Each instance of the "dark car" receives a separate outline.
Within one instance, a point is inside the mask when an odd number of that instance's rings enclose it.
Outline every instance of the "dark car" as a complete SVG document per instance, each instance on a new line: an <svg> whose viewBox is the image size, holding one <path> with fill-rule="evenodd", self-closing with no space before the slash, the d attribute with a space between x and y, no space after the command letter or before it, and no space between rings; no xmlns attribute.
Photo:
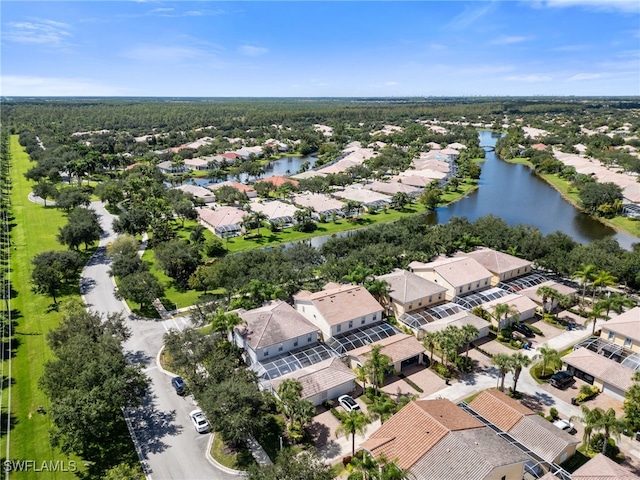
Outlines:
<svg viewBox="0 0 640 480"><path fill-rule="evenodd" d="M570 385L573 381L573 375L568 371L561 371L552 375L550 379L549 383L556 388L563 389Z"/></svg>
<svg viewBox="0 0 640 480"><path fill-rule="evenodd" d="M535 335L533 331L530 327L525 324L519 323L517 323L513 325L512 329L524 335L528 338L534 337Z"/></svg>
<svg viewBox="0 0 640 480"><path fill-rule="evenodd" d="M183 395L185 392L186 385L184 381L181 376L177 376L172 378L171 383L175 390L178 395Z"/></svg>

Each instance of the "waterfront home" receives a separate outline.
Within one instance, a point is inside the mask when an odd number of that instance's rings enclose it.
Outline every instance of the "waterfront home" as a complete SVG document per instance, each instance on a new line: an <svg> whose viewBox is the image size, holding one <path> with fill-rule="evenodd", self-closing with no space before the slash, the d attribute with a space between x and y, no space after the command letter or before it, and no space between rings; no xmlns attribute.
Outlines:
<svg viewBox="0 0 640 480"><path fill-rule="evenodd" d="M278 222L284 227L290 227L294 225L295 221L295 213L299 210L294 205L277 200L264 202L252 201L250 204L251 211L263 213L267 217L267 221L271 224Z"/></svg>
<svg viewBox="0 0 640 480"><path fill-rule="evenodd" d="M422 277L430 281L443 286L447 289L446 299L451 300L458 295L467 294L485 289L490 287L490 282L493 274L474 259L466 257L439 258L432 262L426 263L416 261L409 263L409 270Z"/></svg>
<svg viewBox="0 0 640 480"><path fill-rule="evenodd" d="M410 471L412 478L419 480L437 479L494 480L522 480L524 473L524 465L530 459L525 453L448 399L412 401L385 422L361 444L361 448L376 458L384 458L393 462L402 469Z"/></svg>
<svg viewBox="0 0 640 480"><path fill-rule="evenodd" d="M192 159L185 159L184 162L185 167L189 170L196 171L206 171L210 169L210 164L209 160L202 158L194 158Z"/></svg>
<svg viewBox="0 0 640 480"><path fill-rule="evenodd" d="M171 174L182 173L187 170L185 165L176 163L172 161L165 161L158 163L157 168L164 174Z"/></svg>
<svg viewBox="0 0 640 480"><path fill-rule="evenodd" d="M211 231L217 236L221 238L225 238L241 234L242 229L241 225L244 217L250 215L247 211L234 207L226 206L222 206L215 209L205 208L197 208L199 224L200 223Z"/></svg>
<svg viewBox="0 0 640 480"><path fill-rule="evenodd" d="M192 196L200 202L205 203L211 203L215 201L215 196L210 190L203 187L197 185L186 184L175 188L181 191Z"/></svg>
<svg viewBox="0 0 640 480"><path fill-rule="evenodd" d="M430 281L412 272L400 269L396 269L388 274L375 277L379 280L387 281L388 285L389 308L393 314L395 318L399 318L406 313L410 313L421 310L444 301L447 289L442 285Z"/></svg>
<svg viewBox="0 0 640 480"><path fill-rule="evenodd" d="M453 258L472 258L492 273L491 285L494 286L501 282L505 282L514 278L522 276L531 273L533 262L502 252L484 247L482 247L470 252L457 252Z"/></svg>
<svg viewBox="0 0 640 480"><path fill-rule="evenodd" d="M207 185L207 188L215 192L215 190L223 186L229 186L241 192L246 194L249 199L254 198L258 196L257 192L251 185L246 185L242 183L234 181L226 181L218 183L212 184Z"/></svg>

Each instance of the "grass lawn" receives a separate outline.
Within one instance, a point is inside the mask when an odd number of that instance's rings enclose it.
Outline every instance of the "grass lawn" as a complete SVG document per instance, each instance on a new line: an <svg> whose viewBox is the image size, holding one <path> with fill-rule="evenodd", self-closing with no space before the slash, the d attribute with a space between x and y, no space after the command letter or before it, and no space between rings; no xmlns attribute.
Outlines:
<svg viewBox="0 0 640 480"><path fill-rule="evenodd" d="M246 448L238 451L229 451L222 440L220 434L215 434L211 449L211 454L214 459L221 464L226 467L238 470L245 470L251 465L256 463L250 451Z"/></svg>
<svg viewBox="0 0 640 480"><path fill-rule="evenodd" d="M11 429L9 439L9 458L17 460L33 460L37 462L75 460L80 467L83 463L76 457L68 458L50 445L49 439L50 417L36 412L41 404L47 411L49 406L46 395L38 388L38 381L43 372L43 364L52 357L45 338L47 332L58 325L61 315L52 309L52 301L49 297L32 293L30 284L31 258L43 251L63 248L55 238L59 228L67 222L63 213L53 208L34 204L28 201L27 196L31 191L31 182L25 179L24 174L33 165L19 144L17 135L12 135L10 144L12 163L11 169L12 185L11 199L16 226L12 230L13 248L11 262L11 277L13 289L17 292L10 303L18 326L13 330L16 346L11 364L11 376L14 382L11 387ZM37 472L21 473L19 478L76 478L71 472ZM3 417L8 403L8 389L2 389ZM0 446L4 455L7 439L5 435ZM8 376L9 362L4 361L4 373ZM79 291L70 295L80 300Z"/></svg>

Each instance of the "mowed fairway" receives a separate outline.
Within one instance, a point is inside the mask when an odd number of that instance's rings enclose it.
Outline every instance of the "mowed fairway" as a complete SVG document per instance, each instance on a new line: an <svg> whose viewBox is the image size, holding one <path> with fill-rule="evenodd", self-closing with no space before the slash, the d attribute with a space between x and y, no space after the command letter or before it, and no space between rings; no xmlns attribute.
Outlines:
<svg viewBox="0 0 640 480"><path fill-rule="evenodd" d="M11 135L11 145L12 210L16 221L12 233L13 247L11 253L11 278L13 289L17 292L10 305L16 314L17 326L14 330L14 339L18 344L11 362L11 376L14 382L11 386L11 427L8 437L3 425L1 452L4 460L9 439L8 456L10 460L34 460L36 469L42 469L42 462L57 462L58 471L69 466L69 460L73 460L79 466L83 465L78 457L68 457L51 447L49 436L50 421L47 414L38 413L38 407L42 406L48 411L47 398L38 387L38 381L42 374L44 363L52 356L46 342L46 333L57 325L61 314L51 310L53 303L50 297L33 294L30 282L31 258L43 251L65 248L56 241L57 229L67 222L63 213L53 208L31 203L28 199L32 183L24 178L24 174L33 164L19 143L17 135ZM32 466L29 472L13 472L10 478L57 479L76 478L72 472L36 472ZM3 416L8 402L8 387L2 391ZM10 362L4 361L4 371L7 376Z"/></svg>

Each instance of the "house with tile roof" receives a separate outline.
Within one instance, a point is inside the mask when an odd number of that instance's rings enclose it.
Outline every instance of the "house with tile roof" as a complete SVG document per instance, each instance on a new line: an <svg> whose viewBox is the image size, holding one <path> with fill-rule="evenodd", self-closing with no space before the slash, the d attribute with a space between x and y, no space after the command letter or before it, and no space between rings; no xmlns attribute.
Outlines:
<svg viewBox="0 0 640 480"><path fill-rule="evenodd" d="M410 271L400 269L396 269L388 274L375 277L379 280L386 281L389 285L388 293L390 305L390 309L396 318L400 318L401 314L422 310L435 304L442 303L445 299L447 289L443 286L430 281Z"/></svg>
<svg viewBox="0 0 640 480"><path fill-rule="evenodd" d="M488 336L490 324L491 323L465 310L463 310L440 319L435 319L434 321L421 326L420 329L421 332L429 332L434 333L445 329L450 326L461 328L465 325L471 325L478 329L479 333L476 339ZM424 333L418 334L418 338L422 337Z"/></svg>
<svg viewBox="0 0 640 480"><path fill-rule="evenodd" d="M210 190L200 186L196 185L187 184L176 187L176 190L179 190L187 194L192 195L196 199L203 203L211 203L215 201L215 196Z"/></svg>
<svg viewBox="0 0 640 480"><path fill-rule="evenodd" d="M206 187L213 191L214 191L223 186L229 186L241 192L246 194L249 199L254 198L258 196L257 192L252 186L243 184L239 182L233 181L225 181L223 182L211 184Z"/></svg>
<svg viewBox="0 0 640 480"><path fill-rule="evenodd" d="M234 340L239 347L244 349L246 362L251 365L288 352L292 350L304 347L318 342L318 328L301 315L292 307L284 301L275 301L263 306L249 311L242 309L237 312L244 323L234 328Z"/></svg>
<svg viewBox="0 0 640 480"><path fill-rule="evenodd" d="M599 387L601 391L623 402L625 393L633 383L632 378L635 370L584 347L579 347L572 352L562 357L563 363L572 374L588 383Z"/></svg>
<svg viewBox="0 0 640 480"><path fill-rule="evenodd" d="M601 453L599 453L571 474L572 480L637 480L638 476L623 466L615 462Z"/></svg>
<svg viewBox="0 0 640 480"><path fill-rule="evenodd" d="M384 457L393 461L401 468L410 472L418 480L436 479L441 480L494 480L522 480L524 471L524 464L528 461L529 457L449 400L440 399L436 400L421 400L410 402L375 431L360 447L369 452L376 458Z"/></svg>
<svg viewBox="0 0 640 480"><path fill-rule="evenodd" d="M294 204L303 207L310 207L315 213L314 217L316 220L322 215L329 218L333 215L337 215L341 219L344 215L342 209L345 204L342 202L327 195L319 193L307 193L294 195L292 200Z"/></svg>
<svg viewBox="0 0 640 480"><path fill-rule="evenodd" d="M170 174L183 173L188 169L182 164L178 164L172 161L168 160L163 162L158 163L157 168L164 174Z"/></svg>
<svg viewBox="0 0 640 480"><path fill-rule="evenodd" d="M492 273L474 259L466 257L452 258L441 258L431 262L425 263L416 261L409 263L409 270L422 277L430 281L447 288L446 300L451 300L456 296L483 290L489 288L492 276Z"/></svg>
<svg viewBox="0 0 640 480"><path fill-rule="evenodd" d="M306 291L301 291L294 295L294 305L295 309L317 327L322 333L325 340L354 329L367 326L382 320L383 308L369 292L361 285L342 285L328 284L323 290L313 293Z"/></svg>
<svg viewBox="0 0 640 480"><path fill-rule="evenodd" d="M499 323L492 315L491 320L498 329L506 328L511 323L524 321L534 317L537 306L535 302L525 295L515 294L509 294L482 304L482 308L490 314L493 315L493 313L498 305L504 304L508 305L518 312L518 315L514 315L506 319L502 318Z"/></svg>
<svg viewBox="0 0 640 480"><path fill-rule="evenodd" d="M538 295L537 291L542 287L548 287L556 291L560 294L566 297L570 297L576 295L578 289L552 280L547 280L537 285L520 290L517 292L520 294L528 297L543 309L547 311L553 311L558 305L558 299L554 298L548 298L544 304L542 296Z"/></svg>
<svg viewBox="0 0 640 480"><path fill-rule="evenodd" d="M471 252L458 252L453 256L456 258L472 258L492 273L491 285L494 286L501 282L509 281L517 277L531 273L533 262L502 252L485 247L481 247Z"/></svg>
<svg viewBox="0 0 640 480"><path fill-rule="evenodd" d="M574 455L580 440L567 432L558 428L550 422L514 399L496 389L490 389L482 392L470 402L469 407L474 411L511 436L530 450L548 462L560 464Z"/></svg>
<svg viewBox="0 0 640 480"><path fill-rule="evenodd" d="M259 180L254 183L268 182L274 185L274 187L278 188L287 183L296 188L299 184L299 181L291 178L279 175L274 175Z"/></svg>
<svg viewBox="0 0 640 480"><path fill-rule="evenodd" d="M196 171L206 171L210 169L210 165L209 161L203 158L193 158L191 159L185 159L184 162L185 167L189 170Z"/></svg>
<svg viewBox="0 0 640 480"><path fill-rule="evenodd" d="M412 335L401 333L382 339L355 349L348 352L351 368L355 368L364 364L367 360L373 346L378 344L381 348L379 352L389 357L395 372L400 372L405 368L412 365L421 364L423 361L423 356L425 349L424 345Z"/></svg>
<svg viewBox="0 0 640 480"><path fill-rule="evenodd" d="M301 398L310 401L315 407L328 400L337 398L342 395L348 394L354 391L356 386L355 382L356 376L354 372L347 366L341 358L333 357L328 359L294 371L270 381L272 392L277 395L278 386L286 379L294 379L300 382L302 386L302 391Z"/></svg>
<svg viewBox="0 0 640 480"><path fill-rule="evenodd" d="M252 211L262 213L267 217L267 221L271 224L275 222L280 222L283 227L290 227L294 225L295 221L294 215L298 209L294 205L277 200L263 202L257 201L252 201L250 204Z"/></svg>
<svg viewBox="0 0 640 480"><path fill-rule="evenodd" d="M249 215L249 213L236 207L222 206L215 209L207 208L197 208L198 220L201 224L207 228L220 238L226 238L230 236L238 235L242 230L241 224L245 216Z"/></svg>
<svg viewBox="0 0 640 480"><path fill-rule="evenodd" d="M635 307L613 318L605 323L602 327L600 337L614 344L621 346L627 349L640 354L640 307Z"/></svg>

